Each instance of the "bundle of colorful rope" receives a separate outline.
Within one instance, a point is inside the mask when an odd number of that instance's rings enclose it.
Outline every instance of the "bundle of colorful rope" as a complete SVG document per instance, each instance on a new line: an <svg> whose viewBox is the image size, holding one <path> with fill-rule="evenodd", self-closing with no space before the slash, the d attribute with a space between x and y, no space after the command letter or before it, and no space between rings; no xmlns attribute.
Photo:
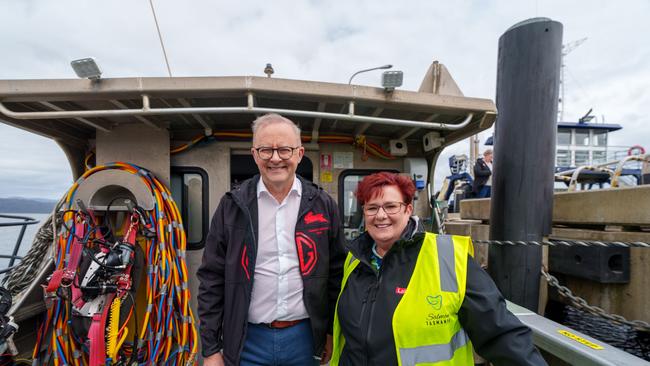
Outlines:
<svg viewBox="0 0 650 366"><path fill-rule="evenodd" d="M186 237L179 212L169 190L149 172L133 164L117 162L90 169L72 185L67 194L64 215L64 228L59 236L55 254L55 270L45 290L48 309L40 329L33 355L38 364L47 364L52 360L54 365L155 365L192 365L196 356L198 344L194 318L189 303L188 273L185 261ZM106 169L119 169L138 176L149 189L154 199L154 208L148 211L136 206L126 214L124 225L113 228L110 223L111 212L93 212L82 207L73 210L74 196L81 182L93 174ZM138 273L134 264L135 251L140 254L142 262ZM90 286L91 270L97 271L99 280ZM91 321L90 330L78 325L80 317L86 325ZM89 264L82 268L80 257L86 258ZM121 229L121 239L111 242ZM90 316L86 313L89 307L95 309Z"/></svg>

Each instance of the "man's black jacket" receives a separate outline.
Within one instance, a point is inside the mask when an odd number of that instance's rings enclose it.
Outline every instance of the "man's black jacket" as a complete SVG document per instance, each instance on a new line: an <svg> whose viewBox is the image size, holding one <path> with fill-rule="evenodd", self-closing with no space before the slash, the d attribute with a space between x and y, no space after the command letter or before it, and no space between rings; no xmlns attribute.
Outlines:
<svg viewBox="0 0 650 366"><path fill-rule="evenodd" d="M472 192L476 195L478 195L482 188L487 182L489 178L492 173L489 167L483 158L479 158L476 162L473 169L474 173L474 180L472 184Z"/></svg>
<svg viewBox="0 0 650 366"><path fill-rule="evenodd" d="M198 308L203 357L206 357L222 350L226 365L238 365L246 334L248 313L254 277L258 234L258 212L256 189L260 176L258 175L241 184L238 188L224 195L212 219L201 265L197 272L199 281ZM321 356L327 333L331 334L336 300L339 294L344 257L344 240L337 207L333 199L324 191L314 184L299 177L302 187L302 193L295 233L295 240L304 287L303 300L310 319L315 346L314 355Z"/></svg>
<svg viewBox="0 0 650 366"><path fill-rule="evenodd" d="M340 359L339 365L344 366L369 365L398 365L392 327L393 314L401 298L396 289L407 289L425 235L416 220L412 218L399 241L384 256L379 272L371 265L370 260L373 241L366 232L349 245L350 252L361 261L350 275L338 303L339 321L345 342ZM516 366L547 365L532 343L532 331L507 310L504 299L487 273L472 259L468 258L466 293L458 315L459 321L469 337L477 353L495 365Z"/></svg>

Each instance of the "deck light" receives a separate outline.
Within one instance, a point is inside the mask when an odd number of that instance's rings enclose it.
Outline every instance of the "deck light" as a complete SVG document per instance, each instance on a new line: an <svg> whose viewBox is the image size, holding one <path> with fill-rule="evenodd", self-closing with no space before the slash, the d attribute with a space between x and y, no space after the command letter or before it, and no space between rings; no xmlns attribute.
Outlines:
<svg viewBox="0 0 650 366"><path fill-rule="evenodd" d="M92 80L96 80L100 79L102 72L96 62L94 58L90 57L89 58L85 58L71 61L71 65L73 69L79 78L86 78Z"/></svg>
<svg viewBox="0 0 650 366"><path fill-rule="evenodd" d="M355 76L361 73L362 73L375 70L384 69L388 69L392 68L392 65L391 64L387 64L387 65L380 66L367 69L360 70L354 73L350 78L348 84L351 84L352 81Z"/></svg>
<svg viewBox="0 0 650 366"><path fill-rule="evenodd" d="M403 71L386 71L382 73L382 87L384 87L386 92L392 92L396 88L402 86L403 80Z"/></svg>

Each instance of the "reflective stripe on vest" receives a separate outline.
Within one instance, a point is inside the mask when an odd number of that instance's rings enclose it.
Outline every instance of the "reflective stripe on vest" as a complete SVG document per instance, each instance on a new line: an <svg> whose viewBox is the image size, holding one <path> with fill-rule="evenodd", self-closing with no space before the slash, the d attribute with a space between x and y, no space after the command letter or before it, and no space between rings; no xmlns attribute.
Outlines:
<svg viewBox="0 0 650 366"><path fill-rule="evenodd" d="M458 285L456 275L455 267L454 246L452 242L452 237L448 235L437 235L436 239L438 252L438 263L440 270L440 285L442 291L453 292L458 292Z"/></svg>
<svg viewBox="0 0 650 366"><path fill-rule="evenodd" d="M452 338L450 343L446 344L438 344L423 346L412 348L403 348L399 350L401 362L402 365L415 365L423 363L433 363L452 359L456 350L457 350L464 346L469 342L469 338L462 327Z"/></svg>

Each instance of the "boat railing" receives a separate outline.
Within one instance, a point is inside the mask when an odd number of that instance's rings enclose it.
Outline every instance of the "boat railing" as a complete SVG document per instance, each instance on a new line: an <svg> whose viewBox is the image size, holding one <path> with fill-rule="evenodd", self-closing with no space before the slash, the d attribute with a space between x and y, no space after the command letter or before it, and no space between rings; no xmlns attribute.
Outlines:
<svg viewBox="0 0 650 366"><path fill-rule="evenodd" d="M21 228L16 241L14 245L13 250L11 255L0 254L0 258L5 259L9 259L9 263L7 267L0 269L0 274L3 274L9 271L15 266L14 264L16 260L22 260L22 256L18 256L18 254L26 229L28 225L33 225L39 223L39 221L29 217L24 216L12 215L0 214L0 219L8 219L13 221L4 222L0 222L0 227L8 227L21 226Z"/></svg>
<svg viewBox="0 0 650 366"><path fill-rule="evenodd" d="M536 347L571 365L623 365L627 366L638 365L648 365L646 361L631 354L565 326L548 319L507 300L507 308L532 330L534 343Z"/></svg>
<svg viewBox="0 0 650 366"><path fill-rule="evenodd" d="M638 155L638 151L634 151L634 147L628 146L614 146L610 145L603 151L592 151L591 165L598 165L614 161L619 161L624 159L629 156ZM636 164L633 163L628 166L634 169L640 169L642 163L639 162ZM642 155L645 152L641 152Z"/></svg>
<svg viewBox="0 0 650 366"><path fill-rule="evenodd" d="M611 182L611 187L618 187L620 177L625 174L631 174L624 172L624 168L628 167L632 164L636 163L638 166L633 167L640 171L641 165L645 162L650 164L650 154L627 155L627 154L616 160L609 160L602 162L596 162L592 165L585 165L572 169L565 170L555 173L555 181L563 181L568 182L569 190L575 190L581 172L587 170L599 172L605 172L610 174Z"/></svg>

